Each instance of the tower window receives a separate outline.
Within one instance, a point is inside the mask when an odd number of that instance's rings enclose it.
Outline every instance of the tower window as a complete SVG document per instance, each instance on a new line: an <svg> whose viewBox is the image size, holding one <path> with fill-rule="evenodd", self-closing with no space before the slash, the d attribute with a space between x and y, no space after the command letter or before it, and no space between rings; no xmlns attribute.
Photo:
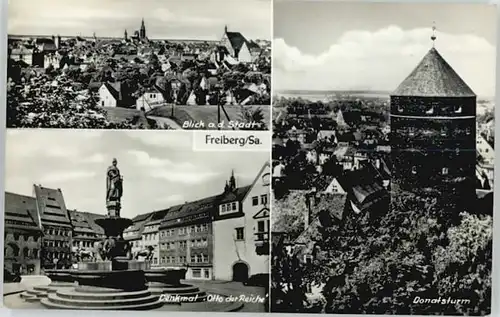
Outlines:
<svg viewBox="0 0 500 317"><path fill-rule="evenodd" d="M443 167L442 170L442 175L448 175L448 168L447 167Z"/></svg>
<svg viewBox="0 0 500 317"><path fill-rule="evenodd" d="M408 130L409 136L414 136L415 134L415 129L414 127L410 127Z"/></svg>
<svg viewBox="0 0 500 317"><path fill-rule="evenodd" d="M416 173L417 175L417 170L416 166L412 166L411 173L415 175Z"/></svg>

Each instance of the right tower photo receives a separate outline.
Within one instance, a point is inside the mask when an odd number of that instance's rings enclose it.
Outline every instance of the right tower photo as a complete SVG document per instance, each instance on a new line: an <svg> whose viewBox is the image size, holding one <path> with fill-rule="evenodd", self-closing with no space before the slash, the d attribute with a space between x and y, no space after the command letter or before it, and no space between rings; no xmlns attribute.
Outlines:
<svg viewBox="0 0 500 317"><path fill-rule="evenodd" d="M496 6L484 4L412 4L274 0L273 89L272 212L271 311L297 313L435 315L489 315L491 310L491 291L494 167L494 117L496 53Z"/></svg>

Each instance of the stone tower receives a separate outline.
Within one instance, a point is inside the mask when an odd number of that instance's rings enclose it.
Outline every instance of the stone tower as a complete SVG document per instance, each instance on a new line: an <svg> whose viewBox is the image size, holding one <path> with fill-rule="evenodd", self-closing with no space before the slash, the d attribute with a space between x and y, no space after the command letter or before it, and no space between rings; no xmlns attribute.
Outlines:
<svg viewBox="0 0 500 317"><path fill-rule="evenodd" d="M390 96L391 154L394 165L392 175L393 182L403 188L410 189L428 187L439 189L450 188L456 188L455 183L465 184L474 183L476 156L475 135L476 113L476 95L433 46L418 65ZM433 35L431 39L435 41L437 36Z"/></svg>

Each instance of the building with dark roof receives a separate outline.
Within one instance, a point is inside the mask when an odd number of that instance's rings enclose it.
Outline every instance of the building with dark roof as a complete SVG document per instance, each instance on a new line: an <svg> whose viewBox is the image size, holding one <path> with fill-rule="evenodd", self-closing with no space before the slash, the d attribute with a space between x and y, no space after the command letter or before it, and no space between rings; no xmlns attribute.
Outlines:
<svg viewBox="0 0 500 317"><path fill-rule="evenodd" d="M133 224L126 229L125 229L123 234L123 238L131 243L132 247L132 253L134 254L137 252L144 250L145 246L143 242L143 233L146 223L150 220L154 213L152 212L147 213L138 215L132 219Z"/></svg>
<svg viewBox="0 0 500 317"><path fill-rule="evenodd" d="M80 251L93 251L94 249L95 243L104 238L104 232L102 228L95 223L95 220L104 216L96 214L74 210L69 211L73 228L72 245L72 258L74 262L76 258L76 253Z"/></svg>
<svg viewBox="0 0 500 317"><path fill-rule="evenodd" d="M11 272L25 275L29 274L40 275L40 253L43 233L37 211L36 200L32 197L6 192L5 197L4 222L5 220L4 233L4 268Z"/></svg>
<svg viewBox="0 0 500 317"><path fill-rule="evenodd" d="M43 268L64 267L70 267L72 263L71 253L72 239L72 233L73 229L71 219L65 203L61 189L52 189L44 187L40 185L34 185L34 196L36 200L37 211L40 216L42 226L44 234L41 262Z"/></svg>
<svg viewBox="0 0 500 317"><path fill-rule="evenodd" d="M226 25L220 44L227 49L230 56L237 60L241 62L252 62L253 58L249 46L249 41L239 32L229 32ZM255 45L251 45L254 51L255 51Z"/></svg>
<svg viewBox="0 0 500 317"><path fill-rule="evenodd" d="M393 182L410 189L418 187L448 188L457 182L470 181L474 185L475 175L476 153L475 143L476 105L476 96L473 92L433 46L417 66L390 96L390 109L391 135L390 139L392 160L394 164L393 177ZM470 188L472 195L474 186Z"/></svg>
<svg viewBox="0 0 500 317"><path fill-rule="evenodd" d="M159 227L159 236L160 266L170 268L187 268L186 279L213 279L212 264L213 235L212 230L212 219L216 205L217 196L210 197L201 199L174 206L163 211L158 211L165 214Z"/></svg>
<svg viewBox="0 0 500 317"><path fill-rule="evenodd" d="M242 282L246 282L252 275L269 274L270 230L270 165L267 161L258 172L250 186L237 187L235 178L233 173L223 192L216 201L216 206L213 217L213 243L215 247L213 251L213 277L218 280L230 280Z"/></svg>

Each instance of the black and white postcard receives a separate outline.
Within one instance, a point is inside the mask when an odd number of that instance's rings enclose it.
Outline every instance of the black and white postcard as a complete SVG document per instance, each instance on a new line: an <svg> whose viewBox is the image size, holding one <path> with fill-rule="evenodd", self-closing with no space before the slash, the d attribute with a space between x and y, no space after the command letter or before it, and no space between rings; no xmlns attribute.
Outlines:
<svg viewBox="0 0 500 317"><path fill-rule="evenodd" d="M494 5L476 4L413 4L275 0L274 5L273 68L273 192L272 221L271 308L273 312L316 313L434 315L490 315L491 295L494 141L494 112L497 9Z"/></svg>
<svg viewBox="0 0 500 317"><path fill-rule="evenodd" d="M65 0L16 0L9 3L8 34L8 66L7 127L12 128L144 129L176 129L269 130L271 78L271 0L146 0L91 0L87 1Z"/></svg>
<svg viewBox="0 0 500 317"><path fill-rule="evenodd" d="M269 306L268 294L269 284L270 171L269 152L210 152L192 151L192 134L187 132L67 130L47 129L43 130L21 129L8 131L5 190L4 305L12 309L126 310L266 312Z"/></svg>

